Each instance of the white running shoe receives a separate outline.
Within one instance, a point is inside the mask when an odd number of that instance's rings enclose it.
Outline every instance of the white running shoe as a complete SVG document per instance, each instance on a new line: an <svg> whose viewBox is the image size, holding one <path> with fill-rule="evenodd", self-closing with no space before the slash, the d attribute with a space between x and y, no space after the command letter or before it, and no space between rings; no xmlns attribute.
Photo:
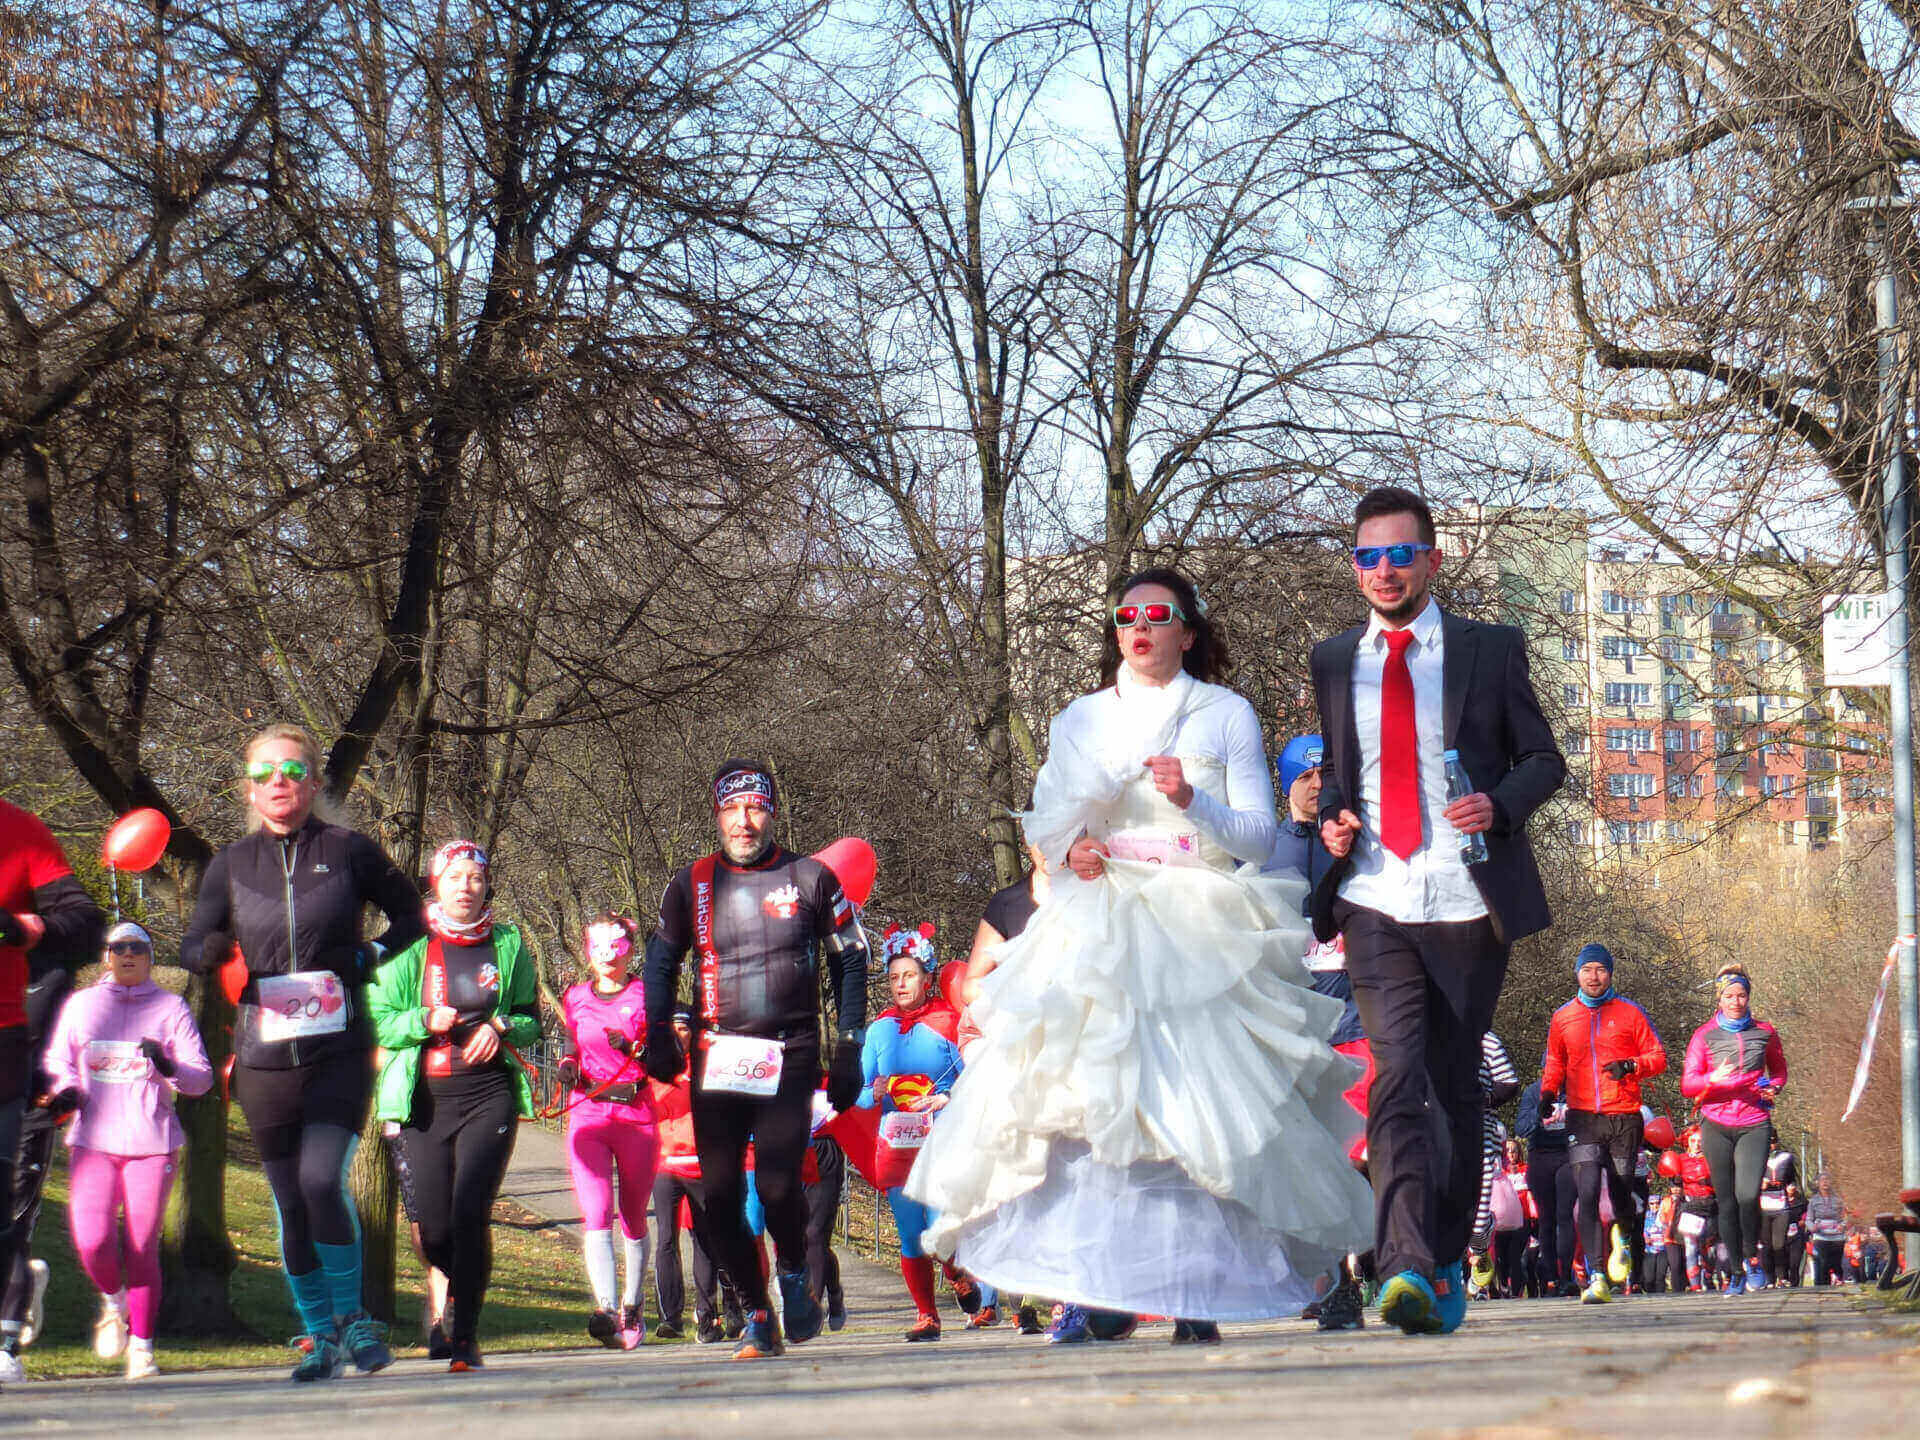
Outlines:
<svg viewBox="0 0 1920 1440"><path fill-rule="evenodd" d="M118 1296L103 1296L100 1315L94 1326L93 1341L94 1352L101 1360L118 1358L126 1349L129 1333L124 1303Z"/></svg>
<svg viewBox="0 0 1920 1440"><path fill-rule="evenodd" d="M19 1358L9 1350L0 1349L0 1384L17 1383L25 1381L25 1373Z"/></svg>
<svg viewBox="0 0 1920 1440"><path fill-rule="evenodd" d="M126 1380L137 1381L155 1376L160 1373L155 1358L152 1341L134 1338L129 1341L126 1352Z"/></svg>
<svg viewBox="0 0 1920 1440"><path fill-rule="evenodd" d="M27 1262L31 1278L31 1290L28 1308L19 1342L22 1349L32 1345L44 1326L44 1299L50 1279L50 1266L44 1259L32 1258Z"/></svg>

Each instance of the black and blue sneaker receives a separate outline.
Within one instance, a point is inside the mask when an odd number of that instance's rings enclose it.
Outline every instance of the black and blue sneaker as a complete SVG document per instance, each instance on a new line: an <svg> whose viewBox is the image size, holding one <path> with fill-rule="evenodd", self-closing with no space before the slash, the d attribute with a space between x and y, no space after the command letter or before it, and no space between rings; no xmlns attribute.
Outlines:
<svg viewBox="0 0 1920 1440"><path fill-rule="evenodd" d="M783 1323L787 1342L794 1344L805 1343L818 1335L825 1326L825 1312L809 1291L809 1271L803 1266L796 1271L779 1273L778 1280L782 1301Z"/></svg>
<svg viewBox="0 0 1920 1440"><path fill-rule="evenodd" d="M745 1320L740 1346L732 1357L736 1360L752 1360L776 1357L784 1352L779 1325L768 1310L756 1310Z"/></svg>
<svg viewBox="0 0 1920 1440"><path fill-rule="evenodd" d="M1077 1305L1063 1304L1058 1306L1051 1326L1048 1331L1049 1344L1068 1344L1088 1342L1093 1338L1089 1330L1088 1323L1090 1316L1087 1308Z"/></svg>

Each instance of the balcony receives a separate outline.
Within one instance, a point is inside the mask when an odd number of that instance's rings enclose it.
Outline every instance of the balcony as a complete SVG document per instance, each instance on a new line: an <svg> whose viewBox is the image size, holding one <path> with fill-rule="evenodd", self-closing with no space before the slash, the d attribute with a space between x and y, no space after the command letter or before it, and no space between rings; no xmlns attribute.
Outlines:
<svg viewBox="0 0 1920 1440"><path fill-rule="evenodd" d="M1714 637L1727 638L1736 638L1746 634L1750 624L1745 616L1714 613L1710 618L1710 632Z"/></svg>
<svg viewBox="0 0 1920 1440"><path fill-rule="evenodd" d="M1836 800L1830 796L1808 796L1806 804L1808 819L1834 819L1837 814Z"/></svg>

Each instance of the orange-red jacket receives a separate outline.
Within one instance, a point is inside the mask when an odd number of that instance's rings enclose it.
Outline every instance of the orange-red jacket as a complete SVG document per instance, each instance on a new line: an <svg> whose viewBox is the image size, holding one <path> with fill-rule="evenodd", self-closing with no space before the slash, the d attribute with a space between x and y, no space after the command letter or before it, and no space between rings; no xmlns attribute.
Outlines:
<svg viewBox="0 0 1920 1440"><path fill-rule="evenodd" d="M1637 1112L1641 1107L1640 1082L1664 1071L1668 1064L1665 1050L1647 1015L1637 1003L1617 995L1590 1009L1578 996L1557 1009L1551 1020L1541 1083L1543 1091L1560 1095L1571 1110L1611 1114ZM1637 1072L1617 1080L1603 1068L1610 1062L1629 1059L1637 1062Z"/></svg>

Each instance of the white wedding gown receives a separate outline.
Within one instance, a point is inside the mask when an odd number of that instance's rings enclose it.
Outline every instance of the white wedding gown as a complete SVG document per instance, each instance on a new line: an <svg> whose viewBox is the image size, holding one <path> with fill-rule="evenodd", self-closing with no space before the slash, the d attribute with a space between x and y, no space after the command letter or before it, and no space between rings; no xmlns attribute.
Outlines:
<svg viewBox="0 0 1920 1440"><path fill-rule="evenodd" d="M1343 1007L1313 992L1301 958L1311 936L1299 912L1304 882L1234 868L1233 854L1264 859L1275 838L1272 792L1257 720L1243 697L1183 675L1164 688L1141 686L1123 668L1120 686L1078 700L1056 719L1025 830L1053 864L1051 894L1019 936L1005 944L971 1011L982 1033L905 1187L939 1216L925 1238L934 1249L1000 1289L1128 1312L1196 1319L1241 1320L1294 1314L1314 1297L1314 1279L1372 1239L1372 1195L1345 1152L1361 1121L1341 1095L1359 1069L1327 1044ZM1197 798L1184 813L1155 791L1145 758L1176 753ZM1101 879L1083 882L1061 863L1081 832L1106 840L1116 853ZM1171 863L1120 857L1156 853Z"/></svg>

